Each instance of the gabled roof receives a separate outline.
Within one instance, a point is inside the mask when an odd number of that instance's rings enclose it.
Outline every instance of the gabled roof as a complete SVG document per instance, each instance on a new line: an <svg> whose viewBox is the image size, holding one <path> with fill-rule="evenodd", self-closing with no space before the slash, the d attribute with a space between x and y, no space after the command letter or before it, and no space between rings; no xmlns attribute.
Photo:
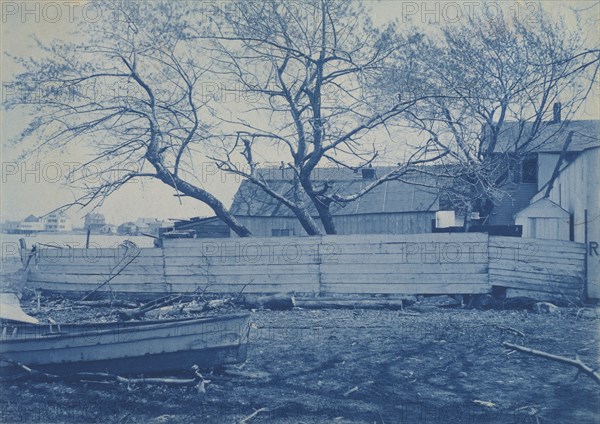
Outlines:
<svg viewBox="0 0 600 424"><path fill-rule="evenodd" d="M420 212L439 210L439 198L437 189L398 181L388 181L377 187L362 197L345 205L331 204L331 211L333 215L347 215L385 213ZM248 181L243 181L235 196L230 210L232 214L239 216L294 216L289 209L255 185ZM363 179L361 174L345 168L319 168L314 171L314 181L327 181L330 188L328 193L336 193L340 195L348 195L357 193L374 180ZM270 169L261 171L261 175L268 183L270 187L285 197L291 197L293 193L292 179L293 175L291 170ZM304 202L312 216L318 215L315 207L309 199L305 197ZM393 168L375 168L377 175L382 176Z"/></svg>
<svg viewBox="0 0 600 424"><path fill-rule="evenodd" d="M554 202L547 198L542 198L535 201L525 208L517 213L514 217L522 217L555 218L567 218L570 216L569 212L564 209Z"/></svg>
<svg viewBox="0 0 600 424"><path fill-rule="evenodd" d="M24 219L24 222L38 222L39 220L36 216L32 215L29 215L28 217Z"/></svg>
<svg viewBox="0 0 600 424"><path fill-rule="evenodd" d="M529 146L524 147L527 152L561 152L564 144L570 131L574 131L573 138L569 147L568 151L573 152L578 152L595 147L600 147L600 120L576 120L557 123L544 122ZM506 122L502 128L494 152L501 153L514 152L525 145L532 131L533 126L533 122Z"/></svg>

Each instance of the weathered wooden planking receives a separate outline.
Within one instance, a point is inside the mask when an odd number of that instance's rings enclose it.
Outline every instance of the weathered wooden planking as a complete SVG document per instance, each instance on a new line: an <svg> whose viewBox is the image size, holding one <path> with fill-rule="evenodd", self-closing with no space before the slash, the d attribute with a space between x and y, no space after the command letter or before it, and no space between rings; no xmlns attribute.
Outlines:
<svg viewBox="0 0 600 424"><path fill-rule="evenodd" d="M479 285L488 287L488 273L466 275L462 274L423 273L421 274L372 274L364 273L360 274L356 273L336 273L332 274L322 274L322 284L326 285L334 283L339 284L388 284L392 291L395 286L404 285L412 286L414 293L419 293L418 289L419 285L438 284L462 284L466 286L471 285Z"/></svg>
<svg viewBox="0 0 600 424"><path fill-rule="evenodd" d="M72 285L74 290L78 288L75 286L91 287L98 286L107 280L108 276L103 275L85 274L62 274L42 273L30 271L28 278L28 282L58 282ZM165 284L165 279L164 275L130 275L118 274L109 282L114 285L117 284L135 284L142 283Z"/></svg>
<svg viewBox="0 0 600 424"><path fill-rule="evenodd" d="M489 268L492 273L496 270L502 270L532 272L538 272L544 274L573 275L583 272L583 261L577 264L571 263L554 263L536 262L532 261L528 262L520 262L516 261L502 260L503 261L491 262Z"/></svg>
<svg viewBox="0 0 600 424"><path fill-rule="evenodd" d="M511 244L517 241L520 243L534 243L541 246L546 246L550 248L582 249L585 250L585 246L583 243L579 243L571 241L561 240L535 239L537 238L520 238L501 236L490 236L490 244L503 243Z"/></svg>
<svg viewBox="0 0 600 424"><path fill-rule="evenodd" d="M129 252L126 256L122 254L111 254L99 256L92 254L83 254L73 253L66 251L58 255L37 255L33 257L30 263L32 265L38 264L41 265L86 265L90 264L107 265L124 265L128 263L142 265L155 265L162 264L163 260L162 249L140 249L139 251L133 252Z"/></svg>
<svg viewBox="0 0 600 424"><path fill-rule="evenodd" d="M336 284L332 283L323 285L322 294L388 294L409 295L417 293L420 294L477 294L488 293L490 289L486 284L470 284L450 283L446 284L442 283L421 285L401 284L391 284L379 283L375 284L345 283Z"/></svg>
<svg viewBox="0 0 600 424"><path fill-rule="evenodd" d="M244 283L227 284L215 283L208 285L205 283L177 283L170 286L170 292L175 293L185 293L202 292L207 293L230 294L242 293L247 294L264 294L291 293L318 294L319 290L318 285L305 283L287 284L277 284L258 282L255 281L250 284Z"/></svg>
<svg viewBox="0 0 600 424"><path fill-rule="evenodd" d="M447 263L431 265L432 264L410 264L396 263L376 264L376 266L370 266L366 267L364 263L356 262L352 264L322 264L320 268L323 275L332 275L344 273L367 274L367 275L386 274L391 278L401 278L406 275L419 275L431 273L434 274L458 274L462 276L474 274L487 274L487 264L467 264Z"/></svg>
<svg viewBox="0 0 600 424"><path fill-rule="evenodd" d="M155 283L117 283L113 284L111 280L111 282L98 289L97 292L103 293L110 292L140 294L162 294L171 292L169 286L163 283L159 284ZM46 291L70 294L86 294L98 287L90 285L89 288L81 284L76 284L64 282L32 281L28 283L30 288L39 289Z"/></svg>
<svg viewBox="0 0 600 424"><path fill-rule="evenodd" d="M583 284L560 285L546 284L542 282L535 283L529 280L506 279L502 276L498 276L490 283L494 286L498 286L507 288L546 292L551 293L566 293L574 295L580 294L583 289Z"/></svg>
<svg viewBox="0 0 600 424"><path fill-rule="evenodd" d="M492 281L498 277L503 277L509 279L540 281L547 282L548 284L557 283L576 283L583 280L583 274L568 274L546 273L519 271L515 271L499 269L492 269L490 272L490 280Z"/></svg>
<svg viewBox="0 0 600 424"><path fill-rule="evenodd" d="M580 298L583 291L583 287L580 292L572 292L562 293L552 292L548 292L537 290L529 290L523 289L507 288L506 293L506 298L525 297L531 298L540 301L547 301L554 302L558 300L565 301L569 301L573 302Z"/></svg>
<svg viewBox="0 0 600 424"><path fill-rule="evenodd" d="M348 244L329 244L327 253L323 247L319 254L324 255L334 256L342 254L396 254L419 260L440 261L440 259L445 257L452 258L461 257L466 258L478 256L485 258L487 257L487 244L478 242L398 242L394 241L389 243L367 244L356 243Z"/></svg>
<svg viewBox="0 0 600 424"><path fill-rule="evenodd" d="M552 240L534 239L506 238L499 240L492 236L489 244L491 249L509 249L520 250L526 253L531 253L533 254L543 252L550 254L555 253L559 253L580 254L585 251L584 245L572 242L566 242L558 240Z"/></svg>
<svg viewBox="0 0 600 424"><path fill-rule="evenodd" d="M40 248L36 250L36 256L52 258L59 257L81 258L98 257L115 257L132 256L136 255L142 257L161 257L163 253L161 248L137 248L125 249L105 248L71 249Z"/></svg>
<svg viewBox="0 0 600 424"><path fill-rule="evenodd" d="M440 242L444 243L455 242L480 242L487 243L488 235L484 233L423 233L421 234L376 234L354 235L332 235L322 236L323 243L330 242L340 244L375 244L395 242Z"/></svg>
<svg viewBox="0 0 600 424"><path fill-rule="evenodd" d="M321 257L321 263L326 264L364 264L368 266L379 264L399 263L420 264L430 265L431 264L457 263L470 264L487 264L488 260L487 255L476 254L474 255L458 253L450 255L447 252L437 256L425 256L423 261L421 256L409 256L407 261L403 256L396 253L376 253L372 252L352 253L343 252L338 254Z"/></svg>
<svg viewBox="0 0 600 424"><path fill-rule="evenodd" d="M195 284L199 282L203 284L207 282L218 284L240 284L253 283L279 284L283 286L298 284L313 284L318 286L318 275L300 274L278 274L274 273L270 274L257 273L255 274L236 274L213 276L215 275L175 275L168 278L167 283L173 286L180 284Z"/></svg>
<svg viewBox="0 0 600 424"><path fill-rule="evenodd" d="M319 273L319 264L307 265L271 264L267 266L258 264L240 264L235 266L225 265L189 266L182 265L180 266L165 266L166 278L179 275L199 275L208 274L216 276L237 275L245 276L265 273L283 275L292 275L301 274L309 278Z"/></svg>
<svg viewBox="0 0 600 424"><path fill-rule="evenodd" d="M30 271L38 273L59 274L92 275L103 275L108 276L118 273L122 275L164 275L164 267L161 265L143 266L131 264L122 270L120 266L88 264L90 265L56 265L52 266L44 265L35 265L31 267Z"/></svg>
<svg viewBox="0 0 600 424"><path fill-rule="evenodd" d="M312 257L304 256L297 258L292 256L286 257L282 256L270 257L249 258L239 257L227 257L179 256L168 256L164 258L167 267L176 266L203 266L207 265L228 266L261 265L259 266L284 265L304 265L319 264L318 257Z"/></svg>

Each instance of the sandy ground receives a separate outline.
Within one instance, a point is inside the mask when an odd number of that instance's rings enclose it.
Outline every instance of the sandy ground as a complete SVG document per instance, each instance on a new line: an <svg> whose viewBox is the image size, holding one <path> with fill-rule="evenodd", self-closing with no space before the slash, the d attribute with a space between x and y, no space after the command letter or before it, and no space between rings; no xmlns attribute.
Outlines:
<svg viewBox="0 0 600 424"><path fill-rule="evenodd" d="M563 355L579 355L584 362L594 366L599 364L599 319L581 315L576 308L561 308L558 314L537 314L524 310L493 310L433 309L428 312L376 310L324 310L260 311L252 313L253 327L247 363L229 368L241 371L235 377L219 369L213 370L206 394L200 395L196 389L158 386L21 381L2 383L1 422L130 423L236 423L261 408L266 408L246 422L253 423L511 423L596 423L600 414L600 387L584 374L579 376L573 367L510 351L500 346L503 340ZM34 302L24 304L24 310L35 310Z"/></svg>

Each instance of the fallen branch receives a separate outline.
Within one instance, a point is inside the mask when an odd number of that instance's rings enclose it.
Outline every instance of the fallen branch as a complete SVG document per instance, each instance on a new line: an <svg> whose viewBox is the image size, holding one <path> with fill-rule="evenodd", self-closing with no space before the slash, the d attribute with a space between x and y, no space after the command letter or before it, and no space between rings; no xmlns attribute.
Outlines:
<svg viewBox="0 0 600 424"><path fill-rule="evenodd" d="M598 384L600 384L600 374L590 367L582 362L577 355L574 359L556 355L526 347L506 342L502 344L505 347L525 353L551 360L557 362L564 363L575 366L579 371L589 376Z"/></svg>
<svg viewBox="0 0 600 424"><path fill-rule="evenodd" d="M76 301L75 304L90 307L116 307L131 308L135 308L139 307L139 304L133 302L122 300L98 300L96 301Z"/></svg>
<svg viewBox="0 0 600 424"><path fill-rule="evenodd" d="M271 411L267 408L265 407L263 407L256 410L251 414L244 418L240 420L238 424L245 424L257 415L262 412L267 412Z"/></svg>
<svg viewBox="0 0 600 424"><path fill-rule="evenodd" d="M0 357L0 361L2 361L10 364L27 372L30 376L38 378L40 377L44 379L52 380L56 380L60 378L59 376L52 374L47 373L33 369L17 361L12 360L4 357Z"/></svg>
<svg viewBox="0 0 600 424"><path fill-rule="evenodd" d="M171 305L176 302L182 299L182 295L171 295L151 301L135 309L127 311L122 310L118 311L119 319L123 320L127 320L138 319L148 312L152 310Z"/></svg>
<svg viewBox="0 0 600 424"><path fill-rule="evenodd" d="M295 298L295 306L306 309L370 309L381 310L385 309L394 310L403 310L405 305L403 299L393 300L354 299L307 299Z"/></svg>
<svg viewBox="0 0 600 424"><path fill-rule="evenodd" d="M514 328L497 324L493 324L493 326L501 330L504 330L512 332L522 337L526 337L526 335L522 332L521 331Z"/></svg>

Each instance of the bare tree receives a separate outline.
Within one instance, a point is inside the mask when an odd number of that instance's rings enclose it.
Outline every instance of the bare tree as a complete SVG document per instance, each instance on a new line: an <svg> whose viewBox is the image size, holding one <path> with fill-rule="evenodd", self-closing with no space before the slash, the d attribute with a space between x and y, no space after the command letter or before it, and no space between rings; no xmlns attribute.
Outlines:
<svg viewBox="0 0 600 424"><path fill-rule="evenodd" d="M222 169L242 176L291 209L309 235L321 233L319 227L309 212L310 202L314 205L326 233L333 235L336 231L330 208L333 203L344 204L357 199L384 182L400 178L414 165L439 158L447 150L430 143L410 149L409 158L356 193L344 194L330 181L319 181L315 173L316 167L335 166L356 169L372 164L381 152L380 138L387 138L393 143L392 129L400 116L418 103L420 96L406 100L387 94L387 102L379 97L381 93L370 90L372 83L385 68L391 65L394 55L414 40L399 37L394 24L379 30L372 24L362 3L336 0L312 0L300 2L234 2L234 9L222 10L214 20L214 27L206 34L198 30L199 37L213 41L213 55L220 63L219 76L246 94L246 109L232 113L236 117L224 119L234 130L223 136L221 152L212 157ZM261 164L257 158L268 149L276 149L283 168L293 169L293 191L291 196L277 191L257 170ZM398 146L404 150L410 146Z"/></svg>
<svg viewBox="0 0 600 424"><path fill-rule="evenodd" d="M585 48L581 34L576 30L571 30L561 21L555 22L541 11L536 22L522 22L516 16L492 19L473 17L465 22L442 27L439 34L421 37L419 43L413 44L417 78L407 94L430 92L431 96L404 114L408 121L437 145L450 151L438 169L441 184L457 208L468 216L471 210L478 211L484 219L488 217L496 203L504 194L513 169L519 166L523 159L544 145L555 135L563 131L588 95L597 75L598 50ZM395 83L395 71L391 71L384 80L401 92L406 92L406 87ZM499 146L499 139L510 139L510 149ZM554 120L552 115L561 113L563 120Z"/></svg>
<svg viewBox="0 0 600 424"><path fill-rule="evenodd" d="M25 70L15 80L16 94L8 102L7 107L22 107L30 116L30 124L19 139L36 136L41 141L36 148L69 148L76 143L84 143L93 150L93 158L81 167L96 170L98 184L83 185L84 194L73 203L83 206L100 204L104 198L134 179L143 178L156 179L173 188L177 195L189 196L206 204L239 236L249 236L250 232L233 217L220 200L202 186L203 181L194 168L194 161L202 158L206 137L211 132L210 117L199 91L209 63L196 40L190 38L189 23L200 14L200 3L138 2L99 2L95 5L102 10L102 21L93 23L83 22L79 35L85 38L76 43L58 42L51 44L38 43L43 58L19 60ZM85 182L75 179L75 184Z"/></svg>

